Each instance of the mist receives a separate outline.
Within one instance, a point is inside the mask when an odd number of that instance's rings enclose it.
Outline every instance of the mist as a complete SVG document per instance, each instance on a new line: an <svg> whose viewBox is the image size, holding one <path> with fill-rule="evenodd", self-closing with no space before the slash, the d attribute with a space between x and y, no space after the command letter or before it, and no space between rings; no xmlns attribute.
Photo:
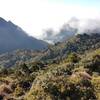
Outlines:
<svg viewBox="0 0 100 100"><path fill-rule="evenodd" d="M87 34L100 33L100 20L99 18L89 19L79 19L75 17L72 18L68 21L62 25L63 26L59 28L58 31L54 31L56 30L49 28L51 29L47 29L43 31L43 35L41 37L42 39L50 43L62 42L67 39L77 34L81 34L85 33Z"/></svg>

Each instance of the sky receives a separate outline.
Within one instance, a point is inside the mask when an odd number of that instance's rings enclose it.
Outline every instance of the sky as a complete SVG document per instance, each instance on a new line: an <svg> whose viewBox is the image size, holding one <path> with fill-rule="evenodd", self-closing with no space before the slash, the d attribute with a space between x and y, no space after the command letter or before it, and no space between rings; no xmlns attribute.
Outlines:
<svg viewBox="0 0 100 100"><path fill-rule="evenodd" d="M0 0L0 17L2 17L7 20L11 20L11 21L19 26L24 30L30 35L38 38L42 35L44 30L51 28L55 29L56 30L58 29L71 18L74 17L76 17L80 19L90 19L98 18L99 20L100 14L100 0Z"/></svg>

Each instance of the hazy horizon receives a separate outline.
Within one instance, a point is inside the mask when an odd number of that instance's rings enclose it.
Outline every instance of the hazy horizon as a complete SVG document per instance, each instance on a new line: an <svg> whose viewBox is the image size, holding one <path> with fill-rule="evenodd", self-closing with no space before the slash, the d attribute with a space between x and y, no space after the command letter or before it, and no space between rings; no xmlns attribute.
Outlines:
<svg viewBox="0 0 100 100"><path fill-rule="evenodd" d="M47 29L54 28L52 29L57 30L70 19L73 17L75 17L82 20L89 19L93 19L100 20L99 18L100 16L100 6L99 8L100 1L96 0L91 0L93 1L87 0L89 1L85 0L10 0L8 1L4 0L0 0L0 17L4 18L4 19L12 21L14 23L19 26L24 30L30 35L35 37L38 38L43 35L43 31Z"/></svg>

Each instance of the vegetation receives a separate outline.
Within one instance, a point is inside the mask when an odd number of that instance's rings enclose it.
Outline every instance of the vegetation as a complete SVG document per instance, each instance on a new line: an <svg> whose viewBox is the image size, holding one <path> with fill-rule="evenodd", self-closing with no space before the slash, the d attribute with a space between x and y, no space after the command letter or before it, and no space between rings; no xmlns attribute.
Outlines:
<svg viewBox="0 0 100 100"><path fill-rule="evenodd" d="M17 59L21 58L20 55L23 55L26 59L25 60L21 59L10 67L6 67L1 64L0 71L0 100L6 99L7 100L100 100L100 35L96 34L90 36L85 34L83 35L79 35L63 43L59 43L54 46L50 46L47 50L42 51L38 53L34 52L28 53L29 52L20 53L24 51L17 51L18 54L16 56L16 52L14 55L19 58L16 58ZM4 58L2 59L3 62L5 58L4 54L0 59ZM89 40L85 42L84 43L85 40ZM15 58L13 55L12 58ZM7 54L6 57L8 57L9 58Z"/></svg>

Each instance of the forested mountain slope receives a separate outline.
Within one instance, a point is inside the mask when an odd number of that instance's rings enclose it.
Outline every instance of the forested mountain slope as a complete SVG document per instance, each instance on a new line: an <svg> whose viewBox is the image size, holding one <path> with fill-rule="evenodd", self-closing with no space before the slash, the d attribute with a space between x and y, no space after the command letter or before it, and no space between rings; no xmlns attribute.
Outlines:
<svg viewBox="0 0 100 100"><path fill-rule="evenodd" d="M10 67L15 65L16 63L17 61L17 63L22 62L40 61L42 60L43 61L47 61L45 62L52 61L50 62L57 60L63 59L67 57L67 55L71 53L72 52L78 53L79 54L83 54L84 52L98 49L100 46L100 34L95 34L97 33L89 35L85 34L79 34L73 37L68 40L64 41L66 42L57 43L54 45L49 45L48 48L41 51L37 51L22 49L24 50L18 50L11 52L0 55L0 64L1 66Z"/></svg>
<svg viewBox="0 0 100 100"><path fill-rule="evenodd" d="M9 67L9 68L1 66L0 71L0 99L3 100L5 99L10 100L100 100L100 34L92 34L90 35L84 34L82 35L78 35L62 43L55 44L54 46L49 46L48 50L41 51L21 50L15 51L12 53L10 53L11 58L10 56L9 58L9 52L7 55L5 54L0 57L1 60L4 61L10 60L9 63L12 63L11 59L20 59L15 61L13 65L17 65L14 67ZM21 59L24 58L25 56L25 59Z"/></svg>

